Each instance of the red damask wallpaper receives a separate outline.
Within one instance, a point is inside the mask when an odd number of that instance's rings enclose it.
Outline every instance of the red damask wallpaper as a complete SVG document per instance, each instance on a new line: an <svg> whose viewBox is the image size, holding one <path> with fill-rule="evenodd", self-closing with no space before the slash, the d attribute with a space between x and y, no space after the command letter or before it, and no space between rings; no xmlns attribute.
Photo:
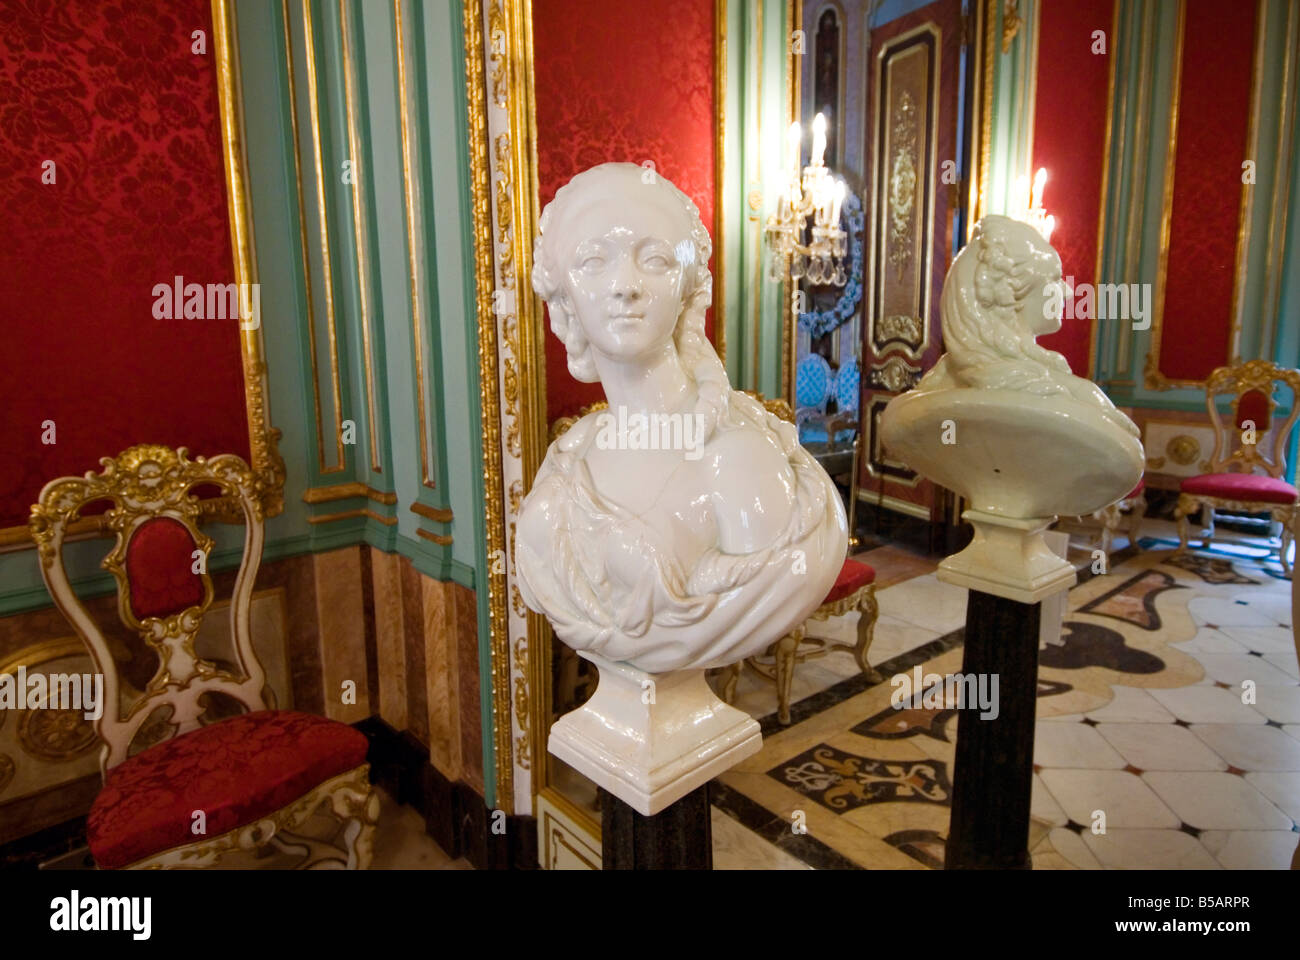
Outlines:
<svg viewBox="0 0 1300 960"><path fill-rule="evenodd" d="M1159 369L1169 379L1203 380L1216 367L1230 362L1237 238L1242 190L1243 161L1247 159L1256 11L1255 4L1223 4L1213 0L1186 0L1186 9L1166 283Z"/></svg>
<svg viewBox="0 0 1300 960"><path fill-rule="evenodd" d="M5 213L5 236L0 246L0 376L5 402L0 408L0 447L6 458L0 477L0 528L23 524L45 481L98 468L98 459L141 441L188 446L195 454L249 453L240 361L238 320L156 319L153 288L158 283L227 283L234 280L226 206L211 16L208 0L0 0L0 207ZM195 30L203 32L204 53L195 53Z"/></svg>
<svg viewBox="0 0 1300 960"><path fill-rule="evenodd" d="M1058 220L1051 239L1062 258L1063 274L1078 283L1095 284L1100 204L1107 125L1108 84L1112 58L1117 55L1113 27L1115 0L1042 0L1034 123L1033 168L1045 167L1049 174L1042 205ZM1043 346L1063 353L1075 374L1090 378L1089 361L1094 321L1065 318L1060 332L1040 339ZM1094 32L1103 30L1107 45L1106 55L1093 53ZM1123 282L1136 282L1136 278L1114 278ZM1099 323L1118 323L1122 320L1095 321Z"/></svg>
<svg viewBox="0 0 1300 960"><path fill-rule="evenodd" d="M636 3L611 3L600 0L535 0L533 7L534 63L540 203L543 207L574 174L605 161L654 162L654 167L693 199L709 232L714 234L715 160L714 0L646 0ZM568 374L563 344L550 332L547 320L546 343L547 421L575 413L584 405L604 397L599 384L579 384ZM709 336L713 339L713 312L709 312ZM717 250L710 265L716 270Z"/></svg>

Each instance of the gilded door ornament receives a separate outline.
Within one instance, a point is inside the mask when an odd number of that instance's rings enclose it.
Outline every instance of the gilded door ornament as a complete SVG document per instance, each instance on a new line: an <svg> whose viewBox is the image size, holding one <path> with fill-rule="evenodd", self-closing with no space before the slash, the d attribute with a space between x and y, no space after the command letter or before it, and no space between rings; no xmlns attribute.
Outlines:
<svg viewBox="0 0 1300 960"><path fill-rule="evenodd" d="M917 179L915 155L917 143L917 113L915 103L909 92L904 91L901 96L894 124L893 137L895 148L892 160L889 187L890 214L891 218L889 259L901 280L903 269L910 260L915 226L913 214Z"/></svg>
<svg viewBox="0 0 1300 960"><path fill-rule="evenodd" d="M906 315L889 315L877 321L875 325L875 342L878 349L894 341L901 342L914 352L919 350L923 340L924 328L922 320L918 317Z"/></svg>
<svg viewBox="0 0 1300 960"><path fill-rule="evenodd" d="M910 365L899 356L895 355L888 358L883 364L875 365L870 370L870 385L896 393L900 393L913 387L918 380L922 372L921 368Z"/></svg>

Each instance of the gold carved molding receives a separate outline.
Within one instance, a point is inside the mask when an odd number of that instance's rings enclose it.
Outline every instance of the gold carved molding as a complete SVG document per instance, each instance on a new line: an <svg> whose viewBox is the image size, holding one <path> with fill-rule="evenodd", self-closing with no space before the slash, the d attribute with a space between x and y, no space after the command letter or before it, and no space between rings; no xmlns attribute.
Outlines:
<svg viewBox="0 0 1300 960"><path fill-rule="evenodd" d="M397 504L397 495L393 492L377 490L359 481L353 481L324 487L310 488L303 493L303 501L311 505L356 497L364 497L375 502L387 505Z"/></svg>
<svg viewBox="0 0 1300 960"><path fill-rule="evenodd" d="M212 0L214 47L218 71L218 90L231 239L236 283L257 283L252 217L248 187L247 160L244 148L243 100L236 35L234 0ZM250 466L257 477L264 517L274 517L282 511L285 476L285 465L277 447L281 432L270 424L267 369L262 328L247 330L240 325L246 411L250 444Z"/></svg>
<svg viewBox="0 0 1300 960"><path fill-rule="evenodd" d="M301 251L313 395L318 467L322 475L344 471L346 467L343 437L342 392L326 206L325 185L320 135L319 94L315 58L315 41L310 0L302 0L304 43L308 86L308 117L312 134L317 210L320 221L323 287L325 299L331 382L336 463L330 466L325 463L325 453L319 365L317 357L315 315L306 224L306 209L302 179L302 165L298 129L292 36L288 0L281 0L281 13L284 26L287 88L292 135Z"/></svg>
<svg viewBox="0 0 1300 960"><path fill-rule="evenodd" d="M479 350L486 550L490 559L496 550L505 550L501 496L501 452L497 330L493 305L494 273L484 72L485 56L482 7L476 2L467 2L463 11L470 170L471 174L476 304ZM510 671L508 627L505 604L506 580L503 568L489 560L486 582L489 608L490 651L496 798L498 808L514 813L509 701ZM500 69L504 70L504 24L499 31L493 26L493 52L495 57L500 36ZM494 12L499 11L499 0L494 0Z"/></svg>
<svg viewBox="0 0 1300 960"><path fill-rule="evenodd" d="M402 0L393 0L394 24L404 205L407 244L417 412L422 486L431 489L435 488L430 452L425 369L424 325L421 307L421 277L423 266L417 242L417 192L415 181L418 174L413 168L407 87L408 83L405 53L406 40L402 15Z"/></svg>
<svg viewBox="0 0 1300 960"><path fill-rule="evenodd" d="M1003 18L1001 42L1001 49L1004 56L1009 54L1011 45L1023 24L1018 11L1018 0L1006 0L1003 12Z"/></svg>

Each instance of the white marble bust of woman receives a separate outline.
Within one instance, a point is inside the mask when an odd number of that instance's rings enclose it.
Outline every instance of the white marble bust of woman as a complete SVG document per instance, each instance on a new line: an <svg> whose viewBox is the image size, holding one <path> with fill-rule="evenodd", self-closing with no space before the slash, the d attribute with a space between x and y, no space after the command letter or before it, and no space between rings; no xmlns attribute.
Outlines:
<svg viewBox="0 0 1300 960"><path fill-rule="evenodd" d="M757 653L807 618L835 581L845 556L847 532L840 496L825 472L798 444L794 428L730 386L724 368L705 336L705 312L711 301L710 240L693 202L670 182L629 163L606 163L581 173L560 189L542 214L534 258L533 287L549 306L552 329L566 346L569 373L581 381L602 383L610 409L586 415L553 443L522 506L515 547L524 602L547 616L560 639L570 646L653 673L725 665Z"/></svg>

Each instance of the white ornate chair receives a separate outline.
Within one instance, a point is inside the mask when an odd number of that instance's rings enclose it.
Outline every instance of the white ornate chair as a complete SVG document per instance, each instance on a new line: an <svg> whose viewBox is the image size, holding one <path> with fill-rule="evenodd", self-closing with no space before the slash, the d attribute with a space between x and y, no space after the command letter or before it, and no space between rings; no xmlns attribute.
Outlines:
<svg viewBox="0 0 1300 960"><path fill-rule="evenodd" d="M346 724L299 712L265 709L265 672L255 656L250 629L250 605L265 533L257 479L245 461L234 454L188 460L186 449L140 444L102 462L102 472L56 479L45 485L28 521L39 552L41 571L54 602L87 645L96 671L103 676L103 709L94 726L104 744L99 762L105 782L88 815L87 834L91 852L100 868L195 868L215 865L235 851L261 856L270 846L301 859L297 867L358 869L368 866L379 803L369 784L366 737ZM105 637L71 587L63 559L64 538L87 504L108 500L112 505L104 517L117 542L101 563L116 579L119 617L159 656L158 668L142 693L121 678ZM244 552L229 607L234 669L199 657L194 641L214 591L205 563L214 541L199 530L200 502L191 489L214 486L242 511L245 524ZM328 816L330 835L322 840L291 832ZM219 720L213 716L220 698L229 697L249 712Z"/></svg>
<svg viewBox="0 0 1300 960"><path fill-rule="evenodd" d="M1282 368L1268 361L1252 360L1245 363L1214 370L1206 381L1207 407L1215 434L1215 445L1210 459L1200 465L1206 473L1182 480L1174 516L1178 524L1180 544L1175 553L1186 551L1189 541L1187 516L1200 509L1207 512L1204 545L1208 547L1214 532L1214 514L1217 509L1269 514L1273 521L1281 525L1279 555L1284 574L1291 576L1291 565L1288 557L1300 495L1296 488L1281 478L1285 470L1285 445L1300 413L1300 370ZM1261 453L1262 442L1269 433L1277 403L1274 394L1278 382L1286 383L1292 390L1291 413L1273 433L1269 455ZM1224 393L1233 393L1230 428L1217 408L1216 398Z"/></svg>

